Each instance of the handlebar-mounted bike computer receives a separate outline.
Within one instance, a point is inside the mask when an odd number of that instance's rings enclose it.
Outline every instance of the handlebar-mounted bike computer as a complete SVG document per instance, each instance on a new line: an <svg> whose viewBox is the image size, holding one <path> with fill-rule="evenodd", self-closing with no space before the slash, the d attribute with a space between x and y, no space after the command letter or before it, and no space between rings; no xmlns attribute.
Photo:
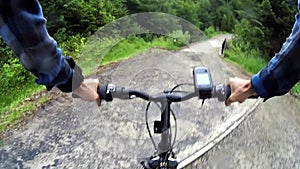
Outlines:
<svg viewBox="0 0 300 169"><path fill-rule="evenodd" d="M193 71L194 83L195 89L198 93L199 95L199 99L204 99L211 98L212 96L213 84L212 79L210 73L208 69L204 67L194 67Z"/></svg>

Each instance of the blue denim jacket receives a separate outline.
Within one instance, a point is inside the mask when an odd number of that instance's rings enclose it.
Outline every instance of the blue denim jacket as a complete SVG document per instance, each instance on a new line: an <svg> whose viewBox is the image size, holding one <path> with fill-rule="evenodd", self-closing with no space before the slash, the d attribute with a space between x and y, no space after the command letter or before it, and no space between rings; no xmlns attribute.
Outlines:
<svg viewBox="0 0 300 169"><path fill-rule="evenodd" d="M69 65L62 54L62 51L58 48L55 40L49 36L46 27L46 20L43 15L41 6L37 0L0 0L0 34L6 43L11 47L15 54L19 59L23 66L37 77L36 83L50 87L68 84L67 91L71 91L72 87L72 83L68 83L72 80L73 70Z"/></svg>
<svg viewBox="0 0 300 169"><path fill-rule="evenodd" d="M300 79L300 11L300 0L298 0L298 12L295 16L296 20L290 35L286 40L286 41L282 46L281 50L269 61L268 65L264 68L258 73L251 78L252 87L253 87L257 94L263 98L267 99L271 97L276 96L282 95L288 92Z"/></svg>

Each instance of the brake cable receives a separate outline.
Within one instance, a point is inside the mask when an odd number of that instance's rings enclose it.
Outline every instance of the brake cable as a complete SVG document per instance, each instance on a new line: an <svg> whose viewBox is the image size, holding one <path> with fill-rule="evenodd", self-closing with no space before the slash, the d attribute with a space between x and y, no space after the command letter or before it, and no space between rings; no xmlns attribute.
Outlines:
<svg viewBox="0 0 300 169"><path fill-rule="evenodd" d="M157 148L157 146L156 146L153 138L149 127L148 120L148 112L151 102L152 101L148 102L145 112L145 116L146 124L149 136L156 151L158 151Z"/></svg>
<svg viewBox="0 0 300 169"><path fill-rule="evenodd" d="M178 84L174 87L172 89L170 92L170 93L174 92L175 89L181 86L186 85L193 85L191 86L195 85L191 83L181 83L183 84ZM180 92L179 90L178 92Z"/></svg>
<svg viewBox="0 0 300 169"><path fill-rule="evenodd" d="M151 101L149 102L148 103L146 107L145 114L146 125L149 136L154 147L156 151L158 151L155 142L151 133L148 121L148 113L151 102L152 103ZM171 108L170 110L171 112L174 120L175 126L175 132L173 140L173 143L171 144L171 148L172 150L174 146L176 141L177 135L177 120L174 112ZM173 89L169 92L171 93L176 92L181 92L179 91L173 91L177 88L184 85L193 85L189 83L182 83L184 84L179 84L172 88ZM170 129L170 136L172 136L171 126ZM156 106L159 108L160 108L158 104L156 102ZM171 138L170 139L171 141Z"/></svg>
<svg viewBox="0 0 300 169"><path fill-rule="evenodd" d="M177 122L175 114L173 110L171 108L171 112L173 116L175 125L175 132L172 146L171 147L173 150L173 146L174 147L177 135ZM170 128L171 130L171 127Z"/></svg>

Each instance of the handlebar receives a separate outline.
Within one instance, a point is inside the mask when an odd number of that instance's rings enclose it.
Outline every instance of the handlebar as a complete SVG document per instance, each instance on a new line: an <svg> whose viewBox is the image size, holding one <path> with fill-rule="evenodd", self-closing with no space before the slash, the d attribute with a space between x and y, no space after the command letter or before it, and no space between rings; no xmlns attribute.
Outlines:
<svg viewBox="0 0 300 169"><path fill-rule="evenodd" d="M170 91L165 91L156 95L152 95L142 91L127 89L123 87L118 87L113 84L109 84L105 85L101 85L97 90L97 94L98 93L101 99L109 102L116 98L126 100L132 99L137 97L145 100L155 102L159 102L163 105L167 105L161 110L161 121L154 121L154 133L161 133L161 140L157 149L153 139L150 131L147 119L147 112L148 106L146 109L146 123L148 132L154 146L159 153L158 155L152 156L148 159L143 160L140 164L142 164L145 169L164 168L177 168L178 163L172 151L172 148L175 142L176 134L176 129L175 131L174 142L170 141L171 136L170 131L170 119L171 113L170 104L173 102L179 102L188 100L194 97L202 98L204 102L205 99L216 98L222 102L226 101L231 94L231 90L229 85L221 84L212 87L211 94L205 93L201 95L201 93L195 89L194 91L179 91L174 89L179 86L178 85ZM174 114L175 125L176 127L176 119Z"/></svg>
<svg viewBox="0 0 300 169"><path fill-rule="evenodd" d="M179 102L188 100L194 97L198 97L199 93L195 91L182 94L177 93L179 92L174 91L170 92L171 91L166 91L157 95L151 95L142 91L132 90L128 90L123 87L117 87L116 85L112 84L108 84L106 85L102 85L102 86L98 88L98 93L101 99L108 101L108 102L113 100L115 98L126 100L128 99L132 99L136 97L149 101L160 102L166 101L173 102ZM219 101L225 101L229 91L226 91L226 88L224 84L218 84L220 85L213 86L213 88L210 99L211 98L218 98ZM208 99L210 98L205 98Z"/></svg>
<svg viewBox="0 0 300 169"><path fill-rule="evenodd" d="M100 98L108 102L112 101L114 99L112 98L125 99L131 99L135 97L138 97L148 101L162 101L163 99L167 99L171 101L172 102L179 102L187 100L197 96L199 95L195 92L191 92L187 94L183 95L176 95L173 93L166 93L156 96L152 96L146 93L141 91L131 90L125 90L125 88L121 87L116 87L116 86L112 84L109 84L105 85L101 85L97 90L98 95L99 94ZM226 86L222 84L220 84L213 87L212 96L211 98L218 98L219 102L225 101L228 99L231 94L231 89L229 85ZM256 99L260 97L256 95L255 95L254 96L250 96L249 99ZM79 98L79 96L72 94L73 99L74 98Z"/></svg>

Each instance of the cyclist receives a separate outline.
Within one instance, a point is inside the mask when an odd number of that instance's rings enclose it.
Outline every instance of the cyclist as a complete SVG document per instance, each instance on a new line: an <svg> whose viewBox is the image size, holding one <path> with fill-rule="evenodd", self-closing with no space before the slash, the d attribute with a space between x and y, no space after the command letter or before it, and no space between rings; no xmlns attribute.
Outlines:
<svg viewBox="0 0 300 169"><path fill-rule="evenodd" d="M100 99L96 91L99 84L99 81L95 79L84 79L81 70L70 57L63 57L61 49L57 48L57 43L53 38L49 36L46 27L46 19L44 18L40 4L37 0L0 0L0 34L4 40L11 48L22 64L25 68L37 77L36 84L45 85L49 90L55 86L63 92L73 92L84 100L95 101L100 105Z"/></svg>
<svg viewBox="0 0 300 169"><path fill-rule="evenodd" d="M300 12L295 15L296 20L290 35L282 46L281 50L269 61L268 65L255 75L249 80L237 78L231 78L229 81L232 91L231 95L226 102L226 105L229 105L234 102L244 102L249 96L254 95L258 95L266 100L274 96L279 96L284 94L288 92L300 79ZM300 11L300 5L300 0L298 0L298 11Z"/></svg>

